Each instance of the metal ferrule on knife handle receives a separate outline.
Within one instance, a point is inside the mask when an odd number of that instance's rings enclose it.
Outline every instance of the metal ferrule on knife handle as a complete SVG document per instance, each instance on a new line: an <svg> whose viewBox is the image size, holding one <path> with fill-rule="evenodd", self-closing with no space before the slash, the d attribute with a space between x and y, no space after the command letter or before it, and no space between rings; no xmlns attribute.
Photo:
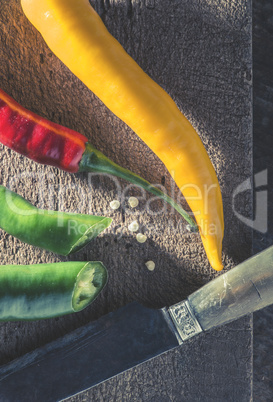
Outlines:
<svg viewBox="0 0 273 402"><path fill-rule="evenodd" d="M189 296L187 300L172 306L168 309L176 329L183 341L197 334L202 331L206 331L212 328L229 322L267 306L273 303L273 245L266 250L249 259L222 275L207 284Z"/></svg>
<svg viewBox="0 0 273 402"><path fill-rule="evenodd" d="M168 311L172 319L175 329L176 334L179 344L203 331L193 312L187 300L185 300L174 305L169 308Z"/></svg>

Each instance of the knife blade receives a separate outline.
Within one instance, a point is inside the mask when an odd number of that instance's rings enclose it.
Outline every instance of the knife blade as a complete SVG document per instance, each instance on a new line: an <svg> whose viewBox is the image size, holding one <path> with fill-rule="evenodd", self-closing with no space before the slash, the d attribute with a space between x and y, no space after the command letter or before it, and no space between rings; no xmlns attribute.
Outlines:
<svg viewBox="0 0 273 402"><path fill-rule="evenodd" d="M146 308L136 303L132 303L114 312L102 317L98 320L74 331L61 339L50 343L0 368L0 400L11 401L20 400L21 402L33 400L46 401L58 401L77 394L124 371L182 344L190 338L198 334L237 319L246 314L253 312L273 303L273 246L272 246L210 282L192 294L185 300L170 307L157 310Z"/></svg>

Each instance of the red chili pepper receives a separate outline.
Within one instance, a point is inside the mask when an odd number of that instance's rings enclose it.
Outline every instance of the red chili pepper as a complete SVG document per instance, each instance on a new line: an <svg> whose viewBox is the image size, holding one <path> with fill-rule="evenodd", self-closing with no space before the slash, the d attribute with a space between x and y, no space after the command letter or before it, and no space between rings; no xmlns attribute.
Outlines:
<svg viewBox="0 0 273 402"><path fill-rule="evenodd" d="M196 224L186 211L171 198L158 188L152 185L144 179L130 171L121 167L110 160L103 154L91 145L86 137L75 131L49 121L29 111L20 105L3 91L0 88L0 142L17 152L39 163L52 165L66 171L74 173L81 171L106 173L120 177L136 185L141 187L167 202L181 214L190 225L190 231L198 231Z"/></svg>
<svg viewBox="0 0 273 402"><path fill-rule="evenodd" d="M39 163L55 166L69 172L77 172L79 169L79 163L85 150L88 139L77 132L54 123L50 122L43 118L25 109L9 96L4 91L0 89L0 142L17 152Z"/></svg>

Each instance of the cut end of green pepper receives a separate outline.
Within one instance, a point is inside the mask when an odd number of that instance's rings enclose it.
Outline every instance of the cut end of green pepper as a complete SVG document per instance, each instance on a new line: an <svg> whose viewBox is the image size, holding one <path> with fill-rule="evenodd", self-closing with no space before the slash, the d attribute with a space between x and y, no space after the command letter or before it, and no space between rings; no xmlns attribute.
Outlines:
<svg viewBox="0 0 273 402"><path fill-rule="evenodd" d="M89 305L98 295L105 285L107 281L108 277L107 271L104 265L100 262L88 262L82 269L78 274L73 293L72 298L72 306L74 311L77 312L83 309Z"/></svg>

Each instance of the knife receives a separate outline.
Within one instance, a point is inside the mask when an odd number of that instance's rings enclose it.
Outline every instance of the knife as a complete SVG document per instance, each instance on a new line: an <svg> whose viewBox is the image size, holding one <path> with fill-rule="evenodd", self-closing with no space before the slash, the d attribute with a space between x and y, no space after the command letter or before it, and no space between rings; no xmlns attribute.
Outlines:
<svg viewBox="0 0 273 402"><path fill-rule="evenodd" d="M190 338L195 336L202 332L224 324L267 306L273 303L273 246L267 249L213 280L192 294L185 300L170 307L157 310L146 308L137 303L132 303L91 323L68 334L59 340L54 341L15 360L0 368L0 400L21 402L35 400L42 402L59 401L86 390L128 369L182 344Z"/></svg>

